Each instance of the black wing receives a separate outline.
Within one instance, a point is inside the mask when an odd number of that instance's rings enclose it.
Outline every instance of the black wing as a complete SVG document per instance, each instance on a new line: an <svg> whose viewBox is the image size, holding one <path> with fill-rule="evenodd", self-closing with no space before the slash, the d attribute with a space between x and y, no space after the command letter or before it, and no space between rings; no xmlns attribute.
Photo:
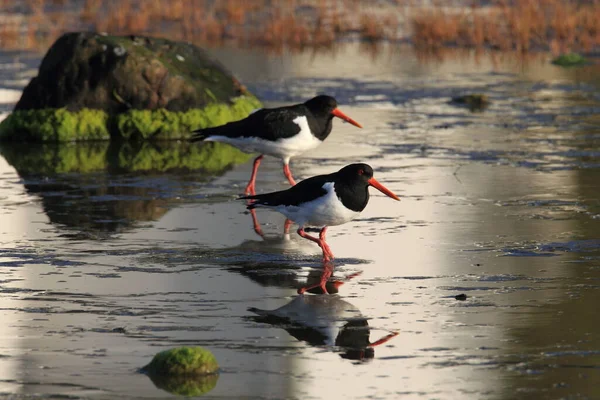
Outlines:
<svg viewBox="0 0 600 400"><path fill-rule="evenodd" d="M334 182L334 173L327 175L319 175L301 181L294 186L286 190L256 195L241 197L240 199L256 200L247 206L248 209L253 209L258 205L275 207L280 205L289 206L294 206L314 200L328 192L322 187L329 182Z"/></svg>
<svg viewBox="0 0 600 400"><path fill-rule="evenodd" d="M303 104L292 106L268 109L261 109L254 112L244 119L237 121L231 122L221 126L193 131L192 141L196 141L203 140L211 136L219 135L232 138L249 137L254 137L272 141L283 138L288 138L293 136L300 132L300 126L293 122L295 118L305 115L309 112Z"/></svg>

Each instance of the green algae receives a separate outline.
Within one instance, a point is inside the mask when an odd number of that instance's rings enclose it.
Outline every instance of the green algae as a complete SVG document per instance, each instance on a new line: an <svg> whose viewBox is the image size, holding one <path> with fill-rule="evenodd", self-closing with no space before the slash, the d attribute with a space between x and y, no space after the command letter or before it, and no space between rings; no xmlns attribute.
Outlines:
<svg viewBox="0 0 600 400"><path fill-rule="evenodd" d="M13 112L0 123L0 141L8 141L12 140L32 142L60 142L86 140L105 140L110 139L108 127L108 114L101 110L84 109L77 112L71 112L65 109L22 110Z"/></svg>
<svg viewBox="0 0 600 400"><path fill-rule="evenodd" d="M217 373L219 368L215 357L210 351L201 347L189 347L185 346L167 350L157 353L149 364L142 368L142 372L152 375L167 376L200 376Z"/></svg>
<svg viewBox="0 0 600 400"><path fill-rule="evenodd" d="M149 110L131 110L112 116L101 110L83 109L79 111L69 111L65 109L20 110L12 112L0 125L0 141L47 142L63 142L105 140L112 138L118 138L128 140L168 140L189 138L193 130L219 125L244 118L254 109L261 107L260 103L254 96L239 96L231 104L213 103L201 109L193 109L183 112L169 111L165 109Z"/></svg>
<svg viewBox="0 0 600 400"><path fill-rule="evenodd" d="M586 58L579 54L575 53L564 54L559 56L552 60L552 64L563 67L568 67L581 66L586 64L587 62Z"/></svg>
<svg viewBox="0 0 600 400"><path fill-rule="evenodd" d="M184 346L163 351L156 354L150 363L141 369L140 372L147 374L155 385L159 388L171 393L184 396L198 396L206 393L214 388L217 384L219 367L216 359L210 351L201 347L186 347Z"/></svg>

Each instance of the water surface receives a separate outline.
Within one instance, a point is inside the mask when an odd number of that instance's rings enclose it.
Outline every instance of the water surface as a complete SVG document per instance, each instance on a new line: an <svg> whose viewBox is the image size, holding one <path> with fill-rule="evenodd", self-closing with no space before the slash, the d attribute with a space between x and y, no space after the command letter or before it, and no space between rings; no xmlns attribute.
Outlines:
<svg viewBox="0 0 600 400"><path fill-rule="evenodd" d="M327 304L309 301L303 311L320 318L321 335L298 324L258 318L248 307L266 310L300 305L295 290L320 274L319 248L295 235L282 235L284 217L263 210L257 213L266 237L257 236L242 203L236 200L250 174L251 161L217 171L155 170L139 171L109 163L102 170L60 170L61 151L40 168L24 165L5 147L0 158L0 318L0 392L19 398L54 396L73 398L159 398L171 396L136 371L161 350L180 345L201 345L213 351L223 369L216 386L205 398L255 399L364 398L390 399L405 398L441 399L600 398L600 344L597 305L600 300L600 206L597 194L600 189L600 72L597 66L566 70L551 65L545 56L523 62L510 56L491 58L462 53L442 60L417 57L408 49L384 47L373 53L356 44L328 53L267 56L257 51L214 50L267 105L288 104L324 92L336 96L343 111L366 127L361 130L336 120L333 133L318 150L292 161L292 170L298 178L334 171L351 162L366 162L374 167L376 178L403 199L397 203L373 190L369 205L358 220L329 230L329 242L336 257L334 279L343 283ZM258 190L263 192L287 188L278 160L266 158L259 172ZM468 93L485 93L492 101L487 109L478 113L449 103L452 97ZM344 328L350 320L361 326L343 348L322 333L355 332ZM20 63L2 72L18 81L31 63ZM378 347L366 346L393 332L399 334ZM95 158L93 147L82 161Z"/></svg>

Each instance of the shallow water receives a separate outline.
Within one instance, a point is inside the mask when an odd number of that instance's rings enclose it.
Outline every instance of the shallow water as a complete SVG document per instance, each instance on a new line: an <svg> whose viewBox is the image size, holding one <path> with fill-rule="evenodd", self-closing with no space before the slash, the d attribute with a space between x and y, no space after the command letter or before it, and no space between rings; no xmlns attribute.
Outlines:
<svg viewBox="0 0 600 400"><path fill-rule="evenodd" d="M373 190L370 204L357 221L329 229L329 242L336 257L334 278L344 283L326 303L299 300L295 289L320 275L319 248L295 235L283 236L283 216L265 211L257 213L266 237L255 234L251 218L236 197L242 190L251 170L251 162L210 175L203 172L136 172L111 169L92 173L37 173L33 167L19 170L0 157L0 318L0 393L18 398L53 396L60 398L158 398L171 396L136 371L160 350L180 345L201 345L213 351L222 368L217 384L205 397L238 399L323 398L431 399L600 398L600 326L597 321L600 292L600 118L600 71L596 65L573 70L553 67L544 56L524 64L511 57L490 60L463 53L447 59L422 60L407 49L383 48L374 54L350 44L332 53L268 56L256 51L214 51L268 106L300 101L320 91L336 95L343 111L366 127L362 130L336 121L331 137L313 153L292 161L292 170L298 178L334 171L351 162L366 162L374 167L377 179L403 198L397 203ZM319 321L319 330L307 330L303 319L294 324L258 317L247 308L269 310L300 306ZM258 190L266 192L287 187L278 161L266 158L259 172ZM473 92L487 93L492 103L484 112L474 112L449 104L450 97ZM326 338L341 332L349 319L362 325L345 348ZM393 332L399 334L378 347L366 346ZM16 65L14 77L28 73Z"/></svg>

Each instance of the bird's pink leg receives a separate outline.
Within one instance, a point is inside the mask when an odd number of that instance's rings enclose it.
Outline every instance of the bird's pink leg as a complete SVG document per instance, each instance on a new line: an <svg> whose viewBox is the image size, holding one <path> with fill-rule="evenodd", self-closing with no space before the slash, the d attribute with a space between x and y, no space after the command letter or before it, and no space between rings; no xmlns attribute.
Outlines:
<svg viewBox="0 0 600 400"><path fill-rule="evenodd" d="M291 186L295 186L297 184L292 176L289 166L290 165L286 162L284 162L284 164L283 168L284 174L288 180Z"/></svg>
<svg viewBox="0 0 600 400"><path fill-rule="evenodd" d="M321 242L321 246L325 254L326 252L330 260L334 260L334 256L330 248L326 242L325 239L327 227L323 227L320 232L319 237L319 238Z"/></svg>
<svg viewBox="0 0 600 400"><path fill-rule="evenodd" d="M256 194L255 187L255 182L258 169L261 161L264 156L260 155L254 160L252 174L249 182L244 191L245 195L254 195Z"/></svg>
<svg viewBox="0 0 600 400"><path fill-rule="evenodd" d="M263 232L260 224L257 218L255 209L252 209L249 211L252 217L253 225L253 226L255 233L262 237L264 237L264 233Z"/></svg>
<svg viewBox="0 0 600 400"><path fill-rule="evenodd" d="M301 237L305 238L314 242L318 244L321 248L323 252L323 262L329 262L333 256L329 247L325 242L325 233L327 228L325 227L322 229L318 238L309 235L304 231L303 227L300 227L297 232Z"/></svg>
<svg viewBox="0 0 600 400"><path fill-rule="evenodd" d="M293 223L293 221L289 219L286 219L284 225L284 234L289 234L289 232L290 228Z"/></svg>
<svg viewBox="0 0 600 400"><path fill-rule="evenodd" d="M324 262L323 267L323 272L320 278L319 282L313 285L305 287L298 289L297 293L302 294L309 290L313 289L319 286L324 294L329 294L326 288L326 284L328 280L331 276L333 272L333 264L330 262Z"/></svg>

